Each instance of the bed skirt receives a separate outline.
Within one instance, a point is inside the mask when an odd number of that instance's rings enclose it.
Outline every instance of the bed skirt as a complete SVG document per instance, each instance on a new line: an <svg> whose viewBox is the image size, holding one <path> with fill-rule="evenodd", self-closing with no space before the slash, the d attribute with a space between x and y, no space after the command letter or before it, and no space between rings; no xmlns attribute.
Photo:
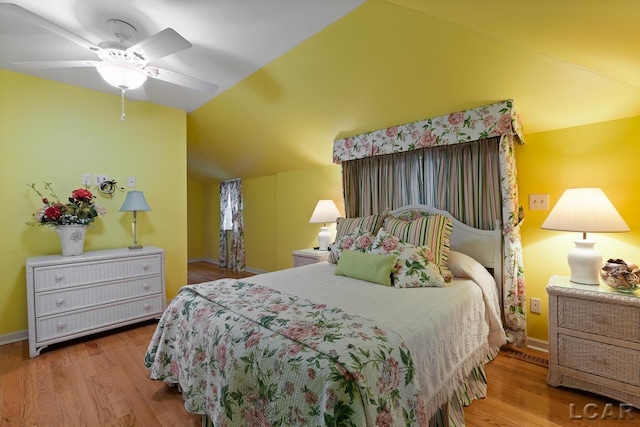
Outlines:
<svg viewBox="0 0 640 427"><path fill-rule="evenodd" d="M468 376L464 384L455 394L446 405L438 409L429 422L429 427L461 427L465 426L463 407L469 405L473 400L486 397L487 385L484 364L473 369ZM202 427L216 427L206 414L202 416Z"/></svg>

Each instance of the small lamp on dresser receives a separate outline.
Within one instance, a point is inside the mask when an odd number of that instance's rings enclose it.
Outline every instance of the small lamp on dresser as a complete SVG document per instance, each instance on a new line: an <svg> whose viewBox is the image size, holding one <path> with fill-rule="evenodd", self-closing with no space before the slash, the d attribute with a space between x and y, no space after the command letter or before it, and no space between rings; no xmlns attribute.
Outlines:
<svg viewBox="0 0 640 427"><path fill-rule="evenodd" d="M542 229L579 232L583 235L582 240L575 240L576 247L570 250L567 257L571 272L570 281L577 283L589 285L598 285L600 281L599 271L602 266L602 255L594 248L595 242L587 239L587 232L605 233L614 232L625 232L630 230L628 226L604 193L600 188L572 188L566 190L562 195L542 225Z"/></svg>
<svg viewBox="0 0 640 427"><path fill-rule="evenodd" d="M341 215L333 200L319 200L311 216L310 223L322 223L323 225L318 235L319 249L326 251L330 242L331 237L331 233L327 224L336 222L337 218Z"/></svg>
<svg viewBox="0 0 640 427"><path fill-rule="evenodd" d="M143 247L138 244L137 227L137 212L142 211L152 211L141 191L129 191L122 206L121 205L120 211L125 212L133 212L132 226L133 236L133 244L128 249L140 249Z"/></svg>

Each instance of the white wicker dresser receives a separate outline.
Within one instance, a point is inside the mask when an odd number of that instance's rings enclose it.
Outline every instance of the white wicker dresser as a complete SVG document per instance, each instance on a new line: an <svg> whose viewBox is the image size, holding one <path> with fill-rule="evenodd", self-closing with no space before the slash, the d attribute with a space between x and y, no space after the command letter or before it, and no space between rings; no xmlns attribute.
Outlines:
<svg viewBox="0 0 640 427"><path fill-rule="evenodd" d="M552 276L546 289L549 296L549 371L547 381L551 386L564 386L597 393L640 408L640 289L633 294L624 294L616 291L605 284L598 285L582 285L570 282L568 277Z"/></svg>
<svg viewBox="0 0 640 427"><path fill-rule="evenodd" d="M29 340L29 357L35 357L48 345L161 316L165 306L165 283L164 250L154 247L145 247L137 250L117 249L88 252L78 256L64 257L60 255L29 257L26 263Z"/></svg>

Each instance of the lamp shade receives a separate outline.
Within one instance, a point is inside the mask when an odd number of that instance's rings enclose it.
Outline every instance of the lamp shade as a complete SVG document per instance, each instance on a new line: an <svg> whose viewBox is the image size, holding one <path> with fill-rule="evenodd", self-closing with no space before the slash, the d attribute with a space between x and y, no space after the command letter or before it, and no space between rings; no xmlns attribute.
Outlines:
<svg viewBox="0 0 640 427"><path fill-rule="evenodd" d="M137 89L144 84L147 78L147 73L140 68L120 61L103 61L96 64L96 68L104 80L113 87L129 90Z"/></svg>
<svg viewBox="0 0 640 427"><path fill-rule="evenodd" d="M339 211L333 200L319 200L313 212L309 222L312 223L331 223L336 222L337 218L341 216Z"/></svg>
<svg viewBox="0 0 640 427"><path fill-rule="evenodd" d="M630 230L628 226L604 193L600 188L572 188L565 191L556 204L542 225L543 229L580 232L584 233L591 232L625 232Z"/></svg>
<svg viewBox="0 0 640 427"><path fill-rule="evenodd" d="M136 212L145 211L152 211L146 200L142 191L129 191L126 197L124 202L119 211L138 211Z"/></svg>

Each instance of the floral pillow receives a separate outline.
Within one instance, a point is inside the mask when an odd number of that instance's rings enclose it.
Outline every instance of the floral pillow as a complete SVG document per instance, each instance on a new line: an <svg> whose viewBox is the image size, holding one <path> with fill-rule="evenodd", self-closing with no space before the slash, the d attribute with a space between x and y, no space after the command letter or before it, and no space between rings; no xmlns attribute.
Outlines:
<svg viewBox="0 0 640 427"><path fill-rule="evenodd" d="M343 250L347 250L361 252L368 252L375 238L375 236L371 233L358 227L351 233L339 239L330 246L331 252L328 261L332 263L337 263Z"/></svg>
<svg viewBox="0 0 640 427"><path fill-rule="evenodd" d="M429 215L408 220L390 216L385 219L383 227L386 232L396 237L402 241L417 246L429 246L433 252L433 261L438 267L443 278L448 282L453 278L453 274L447 269L448 261L448 256L450 245L450 237L452 229L452 221L445 216L437 214L429 214Z"/></svg>
<svg viewBox="0 0 640 427"><path fill-rule="evenodd" d="M434 253L429 246L417 246L405 243L396 237L381 229L377 235L371 246L370 252L377 254L394 254L398 256L392 275L393 284L397 288L422 287L441 287L445 286L445 281L437 265L434 261Z"/></svg>

